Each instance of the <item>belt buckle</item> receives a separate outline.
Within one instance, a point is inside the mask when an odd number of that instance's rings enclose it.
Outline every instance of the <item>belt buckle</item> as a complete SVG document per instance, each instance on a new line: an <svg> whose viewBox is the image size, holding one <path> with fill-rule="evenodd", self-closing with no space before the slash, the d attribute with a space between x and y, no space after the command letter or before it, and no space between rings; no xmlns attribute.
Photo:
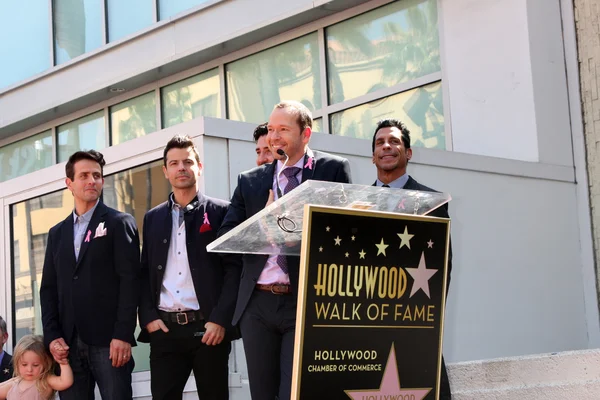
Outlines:
<svg viewBox="0 0 600 400"><path fill-rule="evenodd" d="M278 295L282 295L285 293L281 292L276 292L272 289L276 286L280 286L278 285L272 284L270 289L272 294Z"/></svg>
<svg viewBox="0 0 600 400"><path fill-rule="evenodd" d="M179 325L185 325L189 323L187 313L183 312L178 312L176 315L176 320ZM184 320L183 321L179 319L182 315L184 318Z"/></svg>

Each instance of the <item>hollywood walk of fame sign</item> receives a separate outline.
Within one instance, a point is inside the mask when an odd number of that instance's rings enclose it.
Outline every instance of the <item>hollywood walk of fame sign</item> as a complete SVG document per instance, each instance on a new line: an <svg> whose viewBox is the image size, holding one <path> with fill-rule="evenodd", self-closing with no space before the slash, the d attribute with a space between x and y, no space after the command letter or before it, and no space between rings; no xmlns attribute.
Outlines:
<svg viewBox="0 0 600 400"><path fill-rule="evenodd" d="M446 271L449 243L450 224L448 219L307 205L304 216L293 380L292 399L417 400L438 400L441 368L441 352L446 286Z"/></svg>

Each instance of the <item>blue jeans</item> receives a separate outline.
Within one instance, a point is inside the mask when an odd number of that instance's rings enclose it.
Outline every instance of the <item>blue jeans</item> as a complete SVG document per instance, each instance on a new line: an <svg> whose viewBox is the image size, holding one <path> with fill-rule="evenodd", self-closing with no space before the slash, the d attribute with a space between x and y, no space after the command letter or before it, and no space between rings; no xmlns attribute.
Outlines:
<svg viewBox="0 0 600 400"><path fill-rule="evenodd" d="M60 400L94 400L94 389L97 382L102 399L119 400L132 400L131 374L135 364L132 357L126 365L119 368L112 367L112 362L109 358L110 352L109 347L103 347L88 345L82 342L77 335L70 346L68 358L74 375L74 383L69 389L59 392Z"/></svg>

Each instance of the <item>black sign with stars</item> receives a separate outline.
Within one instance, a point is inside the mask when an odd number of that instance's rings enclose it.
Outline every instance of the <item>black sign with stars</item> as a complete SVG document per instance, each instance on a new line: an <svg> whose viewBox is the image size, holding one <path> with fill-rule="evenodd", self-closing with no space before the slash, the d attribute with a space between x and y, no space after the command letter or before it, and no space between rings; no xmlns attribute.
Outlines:
<svg viewBox="0 0 600 400"><path fill-rule="evenodd" d="M305 206L292 393L292 399L419 400L437 400L441 367L441 349L446 287L446 270L450 225L448 219L313 206Z"/></svg>

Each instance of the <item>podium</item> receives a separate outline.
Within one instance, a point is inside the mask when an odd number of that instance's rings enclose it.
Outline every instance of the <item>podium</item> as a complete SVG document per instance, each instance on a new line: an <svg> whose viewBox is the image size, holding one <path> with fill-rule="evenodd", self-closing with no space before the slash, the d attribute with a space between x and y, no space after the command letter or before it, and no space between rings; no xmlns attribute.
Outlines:
<svg viewBox="0 0 600 400"><path fill-rule="evenodd" d="M280 254L300 257L300 271L292 391L292 399L427 400L439 398L443 328L450 230L450 219L426 216L452 199L448 194L316 181L307 181L208 246L206 250L227 253Z"/></svg>

